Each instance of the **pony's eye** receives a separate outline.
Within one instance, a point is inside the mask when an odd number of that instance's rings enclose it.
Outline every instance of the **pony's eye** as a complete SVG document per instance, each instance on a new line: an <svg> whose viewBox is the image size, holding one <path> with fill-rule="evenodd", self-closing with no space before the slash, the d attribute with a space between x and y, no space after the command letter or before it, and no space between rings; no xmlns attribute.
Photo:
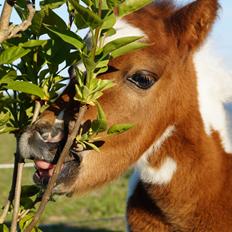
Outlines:
<svg viewBox="0 0 232 232"><path fill-rule="evenodd" d="M142 89L147 89L151 87L157 80L157 75L156 75L153 73L146 71L139 71L135 73L134 74L127 78L127 80L134 84L138 87Z"/></svg>

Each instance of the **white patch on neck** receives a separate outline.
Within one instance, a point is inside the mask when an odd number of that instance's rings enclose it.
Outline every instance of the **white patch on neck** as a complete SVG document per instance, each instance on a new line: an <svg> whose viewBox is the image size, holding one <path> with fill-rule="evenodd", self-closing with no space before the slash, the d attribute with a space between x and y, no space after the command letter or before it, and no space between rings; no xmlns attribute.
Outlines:
<svg viewBox="0 0 232 232"><path fill-rule="evenodd" d="M159 168L152 167L148 165L147 167L140 170L140 177L143 182L152 184L161 185L167 184L170 183L171 180L175 172L176 172L177 166L176 162L171 157L167 156L162 164Z"/></svg>
<svg viewBox="0 0 232 232"><path fill-rule="evenodd" d="M164 142L169 138L170 138L175 130L175 126L174 125L167 127L167 128L163 133L160 138L153 143L141 157L138 161L136 167L137 170L139 174L140 179L144 182L147 183L156 184L160 185L169 183L171 181L172 177L176 170L177 165L175 161L170 157L166 157L160 168L155 168L150 165L148 161L149 157L159 150Z"/></svg>
<svg viewBox="0 0 232 232"><path fill-rule="evenodd" d="M196 67L198 86L198 92L199 108L203 121L206 133L210 136L213 130L218 131L220 135L221 141L225 151L232 154L232 113L230 105L232 105L232 74L227 71L224 67L220 59L214 54L212 54L213 47L210 42L206 43L194 57L194 62Z"/></svg>

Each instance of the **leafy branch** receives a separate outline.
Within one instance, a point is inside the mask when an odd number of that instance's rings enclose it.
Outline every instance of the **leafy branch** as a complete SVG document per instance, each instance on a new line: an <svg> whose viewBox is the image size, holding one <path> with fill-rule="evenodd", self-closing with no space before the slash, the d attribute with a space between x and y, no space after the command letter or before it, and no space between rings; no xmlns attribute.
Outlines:
<svg viewBox="0 0 232 232"><path fill-rule="evenodd" d="M112 80L99 79L98 75L106 72L111 59L143 47L148 46L140 41L141 37L125 37L105 42L106 38L115 34L114 25L119 17L138 9L151 1L147 0L140 1L136 0L126 2L119 0L99 0L93 1L85 0L81 3L74 0L43 0L41 4L41 10L34 12L33 21L31 15L26 13L24 9L29 7L20 1L14 6L23 22L27 19L32 23L25 32L18 27L14 27L15 31L23 33L20 38L7 37L1 45L0 66L0 133L13 132L17 138L30 122L34 122L39 112L43 110L57 99L59 90L64 86L63 81L68 79L61 75L61 63L65 68L75 64L76 81L75 87L76 91L74 99L80 103L79 113L75 116L76 120L74 129L69 134L68 138L46 190L36 189L34 185L27 188L34 193L27 196L23 191L20 199L20 191L23 162L19 163L18 170L20 171L17 179L11 232L16 231L17 221L21 230L28 232L35 227L47 203L51 198L52 190L56 184L56 180L65 159L73 145L82 146L82 149L94 149L98 151L100 145L95 143L106 138L100 134L104 133L108 136L125 132L134 125L128 124L119 124L108 127L105 114L98 100L103 95L104 91L114 86ZM83 133L80 126L84 113L89 105L97 107L97 118L91 122L91 126L87 132ZM52 10L60 6L66 2L71 21L67 24ZM73 22L78 30L88 28L90 32L91 46L74 32L72 28ZM6 215L12 204L13 197L4 209L1 222L3 223ZM83 63L85 70L80 70L76 65L79 61ZM39 201L40 205L36 213L32 210ZM49 39L39 39L45 34ZM32 104L36 105L34 110ZM65 58L62 54L67 54Z"/></svg>

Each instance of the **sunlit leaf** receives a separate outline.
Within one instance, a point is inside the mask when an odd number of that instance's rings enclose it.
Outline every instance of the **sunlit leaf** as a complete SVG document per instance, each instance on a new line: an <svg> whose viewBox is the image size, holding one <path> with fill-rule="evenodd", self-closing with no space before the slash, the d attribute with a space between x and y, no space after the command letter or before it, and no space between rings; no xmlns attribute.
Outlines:
<svg viewBox="0 0 232 232"><path fill-rule="evenodd" d="M0 232L9 232L9 229L6 224L0 224Z"/></svg>
<svg viewBox="0 0 232 232"><path fill-rule="evenodd" d="M61 39L77 48L78 49L82 49L84 44L83 45L83 40L76 34L73 32L68 30L64 31L62 31L57 28L48 26L49 25L45 25L46 28L53 33L54 33L61 38Z"/></svg>
<svg viewBox="0 0 232 232"><path fill-rule="evenodd" d="M31 51L30 49L26 49L22 47L16 46L12 46L14 47L11 47L5 50L0 53L0 65L5 64L10 64L14 62L16 60L24 56L30 52Z"/></svg>
<svg viewBox="0 0 232 232"><path fill-rule="evenodd" d="M128 130L134 126L133 124L116 124L112 126L108 129L107 134L112 135L120 134Z"/></svg>
<svg viewBox="0 0 232 232"><path fill-rule="evenodd" d="M107 29L109 29L113 27L116 22L116 17L113 13L111 14L107 17L105 18L101 27L102 30Z"/></svg>
<svg viewBox="0 0 232 232"><path fill-rule="evenodd" d="M74 0L69 0L69 1L77 12L77 16L82 18L80 19L83 20L87 25L93 29L94 29L102 24L103 22L99 16L89 9L84 7L85 6L80 5L78 1Z"/></svg>
<svg viewBox="0 0 232 232"><path fill-rule="evenodd" d="M103 57L104 57L109 54L116 50L117 50L126 46L127 45L132 43L142 38L141 36L132 36L130 37L124 37L116 39L106 44L103 48Z"/></svg>
<svg viewBox="0 0 232 232"><path fill-rule="evenodd" d="M0 126L4 126L10 118L10 113L9 112L3 113L5 112L0 112Z"/></svg>
<svg viewBox="0 0 232 232"><path fill-rule="evenodd" d="M25 231L24 230L29 224L31 222L34 215L34 214L35 213L31 212L29 213L25 216L19 221L19 227L21 231Z"/></svg>
<svg viewBox="0 0 232 232"><path fill-rule="evenodd" d="M23 92L25 93L34 95L40 97L42 99L47 100L45 95L42 89L36 85L29 82L23 81L11 81L5 84L8 84L5 87L5 88L10 89L17 91Z"/></svg>
<svg viewBox="0 0 232 232"><path fill-rule="evenodd" d="M111 56L114 58L127 54L130 52L136 51L136 50L148 47L149 45L149 44L141 42L136 41L134 42L129 44L116 50L111 53Z"/></svg>
<svg viewBox="0 0 232 232"><path fill-rule="evenodd" d="M26 48L31 48L39 46L44 46L47 42L47 40L30 40L22 44L20 44L21 47Z"/></svg>
<svg viewBox="0 0 232 232"><path fill-rule="evenodd" d="M101 103L96 102L97 110L97 119L92 122L92 128L95 133L97 133L105 131L107 128L107 123L106 116L103 109L100 104Z"/></svg>
<svg viewBox="0 0 232 232"><path fill-rule="evenodd" d="M16 79L17 75L15 70L12 70L10 71L5 75L2 77L0 77L0 84L7 83L10 81L12 81Z"/></svg>

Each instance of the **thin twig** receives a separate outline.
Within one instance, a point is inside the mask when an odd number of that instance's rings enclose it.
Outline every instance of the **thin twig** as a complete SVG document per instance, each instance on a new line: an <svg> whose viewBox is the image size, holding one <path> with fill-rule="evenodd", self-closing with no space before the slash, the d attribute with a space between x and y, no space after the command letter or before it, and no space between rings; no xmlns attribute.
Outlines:
<svg viewBox="0 0 232 232"><path fill-rule="evenodd" d="M66 157L69 153L71 147L80 127L81 123L81 122L88 106L84 105L82 106L81 106L75 122L74 128L69 136L62 152L56 166L52 176L49 181L47 188L43 196L42 200L38 209L36 213L33 218L32 222L29 225L25 230L25 232L31 232L32 230L38 222L44 210L46 205L50 198L54 187L55 186L58 175L59 174L63 163Z"/></svg>
<svg viewBox="0 0 232 232"><path fill-rule="evenodd" d="M38 117L40 112L41 106L41 105L40 101L35 101L35 106L33 115L32 122L30 123L34 123Z"/></svg>
<svg viewBox="0 0 232 232"><path fill-rule="evenodd" d="M11 201L7 199L7 201L3 209L3 211L0 217L0 224L3 224L7 215L7 213L8 213Z"/></svg>
<svg viewBox="0 0 232 232"><path fill-rule="evenodd" d="M17 160L17 176L15 190L14 199L14 204L13 215L12 219L11 228L10 232L16 232L17 228L17 224L19 211L20 205L21 190L22 180L22 176L24 165L24 159L21 158L17 148L16 158ZM39 114L41 107L41 105L39 101L35 101L35 106L32 121L32 123L35 122ZM18 142L17 143L18 145Z"/></svg>
<svg viewBox="0 0 232 232"><path fill-rule="evenodd" d="M10 232L16 232L17 230L17 224L18 214L20 206L21 187L22 180L22 176L24 164L24 162L20 162L16 165L18 165L16 186L15 189L15 196L14 207L12 220Z"/></svg>

